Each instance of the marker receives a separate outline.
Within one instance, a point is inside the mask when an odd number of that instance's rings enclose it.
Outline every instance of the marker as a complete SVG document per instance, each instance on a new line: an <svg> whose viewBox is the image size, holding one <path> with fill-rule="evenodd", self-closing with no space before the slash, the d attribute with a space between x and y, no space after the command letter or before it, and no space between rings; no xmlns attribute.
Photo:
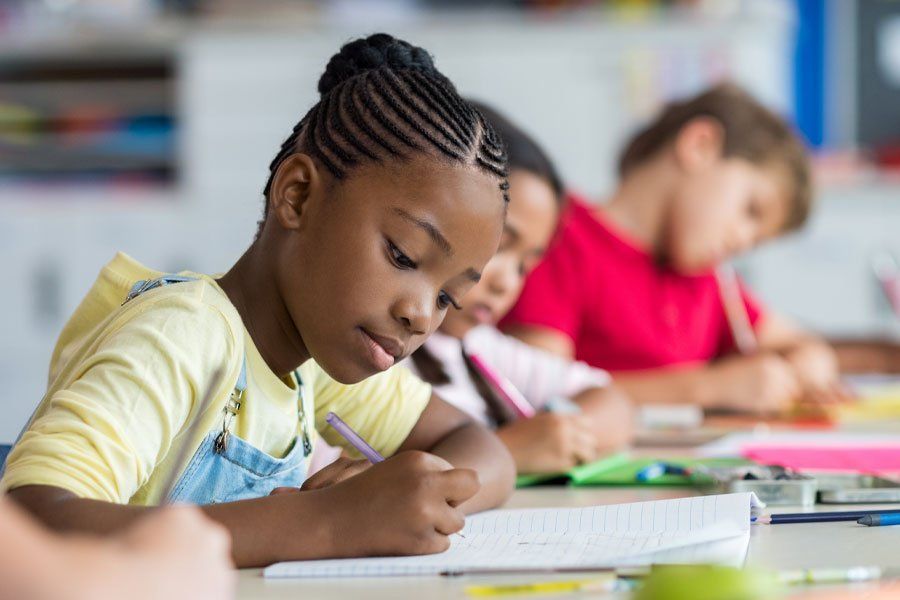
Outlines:
<svg viewBox="0 0 900 600"><path fill-rule="evenodd" d="M655 462L644 467L637 472L635 476L636 481L641 482L647 482L658 478L667 473L667 468L665 464L661 462Z"/></svg>
<svg viewBox="0 0 900 600"><path fill-rule="evenodd" d="M467 356L473 365L507 405L521 418L530 418L535 416L536 410L510 381L495 371L490 367L476 354L468 354Z"/></svg>
<svg viewBox="0 0 900 600"><path fill-rule="evenodd" d="M858 524L869 526L881 526L900 525L900 514L873 514L864 516L857 521Z"/></svg>
<svg viewBox="0 0 900 600"><path fill-rule="evenodd" d="M372 463L375 464L384 461L384 457L372 447L357 433L335 413L329 412L324 420L333 428L364 456Z"/></svg>
<svg viewBox="0 0 900 600"><path fill-rule="evenodd" d="M829 522L844 521L858 521L864 517L872 515L900 515L900 510L896 509L889 510L867 510L857 511L835 512L801 513L787 513L758 516L759 517L751 517L751 522L759 524L776 524L799 523Z"/></svg>
<svg viewBox="0 0 900 600"><path fill-rule="evenodd" d="M673 464L669 463L663 463L665 467L665 472L666 474L690 477L693 473L692 469L678 465Z"/></svg>

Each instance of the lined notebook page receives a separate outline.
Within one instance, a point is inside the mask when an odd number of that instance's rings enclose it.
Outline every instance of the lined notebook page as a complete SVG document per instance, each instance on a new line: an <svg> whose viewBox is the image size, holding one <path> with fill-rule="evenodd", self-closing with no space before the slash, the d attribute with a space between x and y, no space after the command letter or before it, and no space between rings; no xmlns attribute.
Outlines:
<svg viewBox="0 0 900 600"><path fill-rule="evenodd" d="M742 493L627 504L565 509L496 510L469 517L462 536L452 536L451 548L442 554L422 556L302 561L275 564L265 570L265 577L324 577L430 575L459 572L521 569L594 568L649 564L656 562L712 562L739 565L743 562L749 541L752 494Z"/></svg>

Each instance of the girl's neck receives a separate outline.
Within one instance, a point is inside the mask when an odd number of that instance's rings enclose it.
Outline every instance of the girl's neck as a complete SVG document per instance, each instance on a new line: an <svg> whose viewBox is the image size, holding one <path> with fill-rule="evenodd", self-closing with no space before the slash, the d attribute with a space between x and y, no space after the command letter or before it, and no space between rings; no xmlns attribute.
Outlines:
<svg viewBox="0 0 900 600"><path fill-rule="evenodd" d="M252 245L227 273L217 281L237 310L258 351L271 370L280 377L285 377L311 357L277 289L271 267L262 260L258 242Z"/></svg>
<svg viewBox="0 0 900 600"><path fill-rule="evenodd" d="M638 166L625 176L613 195L603 207L604 215L642 245L654 256L659 256L664 244L665 226L669 205L669 189L672 179L664 159L660 157L644 165Z"/></svg>

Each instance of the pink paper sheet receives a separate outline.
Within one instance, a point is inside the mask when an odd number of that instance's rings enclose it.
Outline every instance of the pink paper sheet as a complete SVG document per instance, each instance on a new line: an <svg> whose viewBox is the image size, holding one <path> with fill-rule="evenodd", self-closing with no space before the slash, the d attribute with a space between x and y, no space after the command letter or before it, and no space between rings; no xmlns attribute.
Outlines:
<svg viewBox="0 0 900 600"><path fill-rule="evenodd" d="M771 446L765 445L757 446L749 445L743 448L743 455L747 458L765 464L780 465L788 468L851 472L889 476L900 474L900 444L894 445L828 447L804 446Z"/></svg>

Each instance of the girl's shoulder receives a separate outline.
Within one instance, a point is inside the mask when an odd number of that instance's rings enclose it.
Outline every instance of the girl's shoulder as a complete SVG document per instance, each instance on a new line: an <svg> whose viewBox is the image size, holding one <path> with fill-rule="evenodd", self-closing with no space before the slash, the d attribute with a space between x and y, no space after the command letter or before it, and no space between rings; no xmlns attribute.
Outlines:
<svg viewBox="0 0 900 600"><path fill-rule="evenodd" d="M94 283L68 320L60 334L51 359L49 378L52 382L59 370L81 349L128 326L152 326L153 322L164 323L182 322L185 330L203 331L204 335L213 336L221 334L230 339L228 345L239 347L243 330L238 312L212 278L202 274L183 272L170 282L151 285L167 274L144 266L122 252L103 267Z"/></svg>

